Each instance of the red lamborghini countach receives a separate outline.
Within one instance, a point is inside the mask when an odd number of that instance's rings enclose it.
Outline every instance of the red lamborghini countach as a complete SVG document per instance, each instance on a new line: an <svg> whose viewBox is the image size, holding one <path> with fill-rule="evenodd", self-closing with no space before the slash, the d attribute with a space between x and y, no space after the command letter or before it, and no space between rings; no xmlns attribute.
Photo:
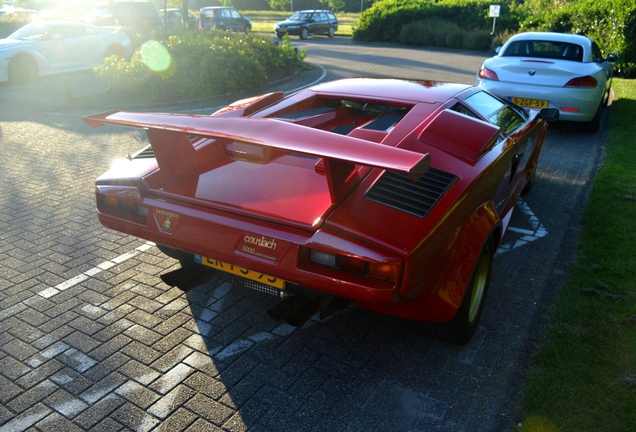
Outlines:
<svg viewBox="0 0 636 432"><path fill-rule="evenodd" d="M168 255L181 261L182 268L161 276L166 283L186 290L201 284L215 274L280 297L281 302L267 311L273 318L299 326L319 311L323 317L348 301L371 310L402 317L427 335L458 343L468 342L478 324L488 286L493 258L519 196L531 188L548 121L559 116L555 110L534 111L519 107L472 86L437 82L376 78L352 78L321 84L286 97L278 92L238 101L210 115L109 112L84 118L93 127L111 124L145 129L151 145L96 179L96 198L99 221L106 227L151 241Z"/></svg>

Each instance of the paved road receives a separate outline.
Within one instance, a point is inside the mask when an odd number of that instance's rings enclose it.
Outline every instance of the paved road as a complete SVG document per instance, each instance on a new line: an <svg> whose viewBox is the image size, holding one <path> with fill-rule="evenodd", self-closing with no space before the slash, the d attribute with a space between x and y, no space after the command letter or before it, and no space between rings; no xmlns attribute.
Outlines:
<svg viewBox="0 0 636 432"><path fill-rule="evenodd" d="M323 322L312 321L300 330L273 322L264 312L278 300L213 280L186 294L162 284L157 275L178 267L175 261L164 257L152 244L102 228L94 214L93 181L116 159L140 148L147 142L140 132L108 127L91 130L80 118L100 108L69 107L56 79L28 90L48 104L19 103L11 97L12 87L0 86L0 425L0 431L106 430L165 431L189 430L274 431L508 431L519 422L516 413L520 384L555 292L568 271L576 235L577 223L592 173L599 158L603 132L593 135L578 132L575 127L559 125L550 131L539 163L536 186L518 209L495 261L492 282L480 328L469 344L460 347L417 336L403 329L399 320L351 307ZM470 83L483 56L468 52L449 53L384 45L357 45L344 38L316 38L296 44L309 50L307 60L326 67L326 79L355 75L396 75ZM299 84L296 80L279 85L290 89ZM320 74L312 71L305 80L315 80Z"/></svg>

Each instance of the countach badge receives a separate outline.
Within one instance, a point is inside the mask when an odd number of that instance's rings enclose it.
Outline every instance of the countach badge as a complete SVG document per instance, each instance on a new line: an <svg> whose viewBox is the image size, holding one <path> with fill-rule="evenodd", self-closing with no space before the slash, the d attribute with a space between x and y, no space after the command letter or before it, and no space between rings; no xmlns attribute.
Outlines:
<svg viewBox="0 0 636 432"><path fill-rule="evenodd" d="M254 256L266 259L270 261L276 261L283 254L283 249L287 249L287 243L280 240L262 235L258 235L250 233L244 233L240 239L237 246L237 251Z"/></svg>

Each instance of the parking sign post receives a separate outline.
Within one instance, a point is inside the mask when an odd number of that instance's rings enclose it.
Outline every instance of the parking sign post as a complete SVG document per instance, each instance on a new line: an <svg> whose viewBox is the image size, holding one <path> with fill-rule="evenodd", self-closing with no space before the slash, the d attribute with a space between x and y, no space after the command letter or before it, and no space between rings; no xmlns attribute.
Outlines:
<svg viewBox="0 0 636 432"><path fill-rule="evenodd" d="M496 19L500 14L500 5L490 5L489 10L489 16L494 18L493 19L493 25L491 33L493 36L495 32L495 27Z"/></svg>

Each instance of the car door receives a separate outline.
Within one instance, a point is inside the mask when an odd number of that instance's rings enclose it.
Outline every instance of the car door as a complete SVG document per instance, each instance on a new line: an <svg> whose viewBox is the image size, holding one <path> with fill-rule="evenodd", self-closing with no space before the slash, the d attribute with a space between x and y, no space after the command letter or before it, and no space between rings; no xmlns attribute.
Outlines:
<svg viewBox="0 0 636 432"><path fill-rule="evenodd" d="M606 92L609 90L613 76L613 72L614 68L611 62L605 59L602 55L600 49L596 43L592 41L592 61L598 65L602 72L602 76L603 76L605 80L604 85Z"/></svg>
<svg viewBox="0 0 636 432"><path fill-rule="evenodd" d="M500 134L499 143L503 143L503 152L506 156L500 159L500 163L504 165L505 174L501 176L501 180L496 189L493 199L498 211L502 210L510 206L509 198L520 193L519 187L525 176L525 171L531 159L538 141L538 129L535 134L516 133L521 127L525 125L529 117L526 111L510 104L488 93L479 91L464 99L466 104L483 118L496 126L500 127ZM476 116L469 110L455 109L465 115Z"/></svg>
<svg viewBox="0 0 636 432"><path fill-rule="evenodd" d="M66 24L46 24L44 32L40 40L38 51L45 58L51 69L59 71L68 70L78 67L80 62L81 54L84 50L78 42L78 35L74 26Z"/></svg>
<svg viewBox="0 0 636 432"><path fill-rule="evenodd" d="M237 31L241 31L243 27L244 24L242 15L236 10L234 9L229 9L231 25L232 30Z"/></svg>
<svg viewBox="0 0 636 432"><path fill-rule="evenodd" d="M222 22L222 25L225 30L235 30L236 26L235 20L232 15L232 10L230 9L224 9L220 10L220 22Z"/></svg>
<svg viewBox="0 0 636 432"><path fill-rule="evenodd" d="M90 27L85 26L81 24L67 24L59 27L60 39L56 41L58 48L62 51L65 65L65 69L84 69L91 68L99 64L104 54L101 44L101 38L97 31Z"/></svg>
<svg viewBox="0 0 636 432"><path fill-rule="evenodd" d="M313 17L314 21L315 19L313 33L316 34L321 34L326 33L328 29L327 24L327 18L325 13L321 12L319 13L315 13Z"/></svg>

